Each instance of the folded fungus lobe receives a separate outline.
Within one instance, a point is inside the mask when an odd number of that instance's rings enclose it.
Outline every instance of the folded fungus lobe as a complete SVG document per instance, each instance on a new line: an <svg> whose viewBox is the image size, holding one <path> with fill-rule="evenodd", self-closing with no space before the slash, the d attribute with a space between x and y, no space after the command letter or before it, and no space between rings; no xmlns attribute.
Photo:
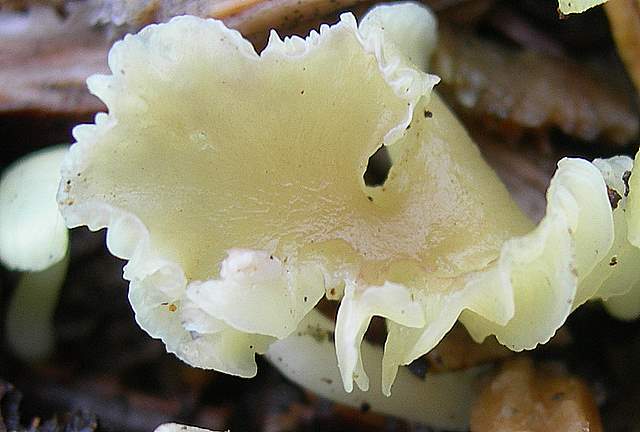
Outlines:
<svg viewBox="0 0 640 432"><path fill-rule="evenodd" d="M59 203L68 226L88 225L92 229L108 228L107 245L113 254L129 260L123 276L130 281L129 297L141 327L189 364L247 377L256 374L255 353L265 353L271 343L288 338L323 296L341 301L335 325L336 354L345 389L369 387L360 352L361 341L373 315L387 318L388 336L383 359L382 386L387 395L399 368L433 348L459 317L477 340L491 334L514 350L528 349L548 340L576 306L593 297L627 294L639 276L628 270L637 250L626 241L624 173L631 169L632 160L624 158L592 164L581 160L563 160L549 190L547 215L537 228L521 213L455 117L432 90L438 79L422 70L435 43L435 20L428 10L414 4L376 7L358 26L351 13L307 36L281 39L274 33L260 55L237 33L217 21L185 16L147 28L115 44L108 57L112 75L92 76L88 82L90 90L107 104L108 112L97 114L94 124L75 127L73 145L64 164ZM370 187L362 180L369 157L385 145L393 162L384 185ZM622 198L612 210L607 188L616 190ZM595 268L607 269L606 276L591 276ZM620 266L608 266L613 252ZM619 281L609 291L609 279Z"/></svg>

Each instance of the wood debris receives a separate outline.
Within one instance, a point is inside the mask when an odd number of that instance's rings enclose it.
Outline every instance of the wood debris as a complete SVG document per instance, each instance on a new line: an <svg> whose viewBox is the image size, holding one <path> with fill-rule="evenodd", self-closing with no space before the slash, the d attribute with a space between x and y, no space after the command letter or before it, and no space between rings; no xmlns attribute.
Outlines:
<svg viewBox="0 0 640 432"><path fill-rule="evenodd" d="M472 409L471 420L471 432L541 432L554 431L577 432L602 432L602 427L598 409L590 390L581 379L553 369L534 366L532 360L526 357L520 357L506 362L499 373L485 385Z"/></svg>
<svg viewBox="0 0 640 432"><path fill-rule="evenodd" d="M268 36L268 29L275 29L279 31L295 28L301 24L324 22L323 18L337 11L349 8L366 0L223 0L219 1L203 0L188 0L179 2L168 0L150 0L135 2L124 0L93 0L89 3L91 8L90 15L92 21L117 27L121 33L125 31L136 31L146 24L168 21L173 16L188 14L206 18L222 19L228 27L236 29L253 42L262 45ZM307 29L314 26L307 24Z"/></svg>
<svg viewBox="0 0 640 432"><path fill-rule="evenodd" d="M102 103L88 92L85 81L88 76L97 73L108 73L107 54L113 40L130 31L136 31L147 24L166 21L174 16L187 13L199 16L223 19L228 26L239 30L258 47L263 46L268 36L268 29L275 28L287 34L301 27L305 29L305 34L317 23L325 20L327 15L361 2L363 0L255 0L231 1L192 0L181 2L153 0L138 2L114 0L94 0L70 10L68 18L62 18L52 9L34 8L23 14L11 13L0 13L0 114L24 114L40 116L61 116L82 117L104 109ZM94 25L108 25L103 28Z"/></svg>
<svg viewBox="0 0 640 432"><path fill-rule="evenodd" d="M102 34L91 29L63 21L52 10L42 9L23 16L14 14L0 14L0 114L29 114L39 116L84 116L104 109L102 103L88 92L85 81L90 74L107 72L106 54L110 44Z"/></svg>
<svg viewBox="0 0 640 432"><path fill-rule="evenodd" d="M20 411L22 399L22 393L12 385L0 379L0 431L19 432L95 432L99 431L97 421L94 415L82 411L78 411L54 417L48 420L44 420L38 417L31 419L28 425L24 426L21 422L21 416Z"/></svg>

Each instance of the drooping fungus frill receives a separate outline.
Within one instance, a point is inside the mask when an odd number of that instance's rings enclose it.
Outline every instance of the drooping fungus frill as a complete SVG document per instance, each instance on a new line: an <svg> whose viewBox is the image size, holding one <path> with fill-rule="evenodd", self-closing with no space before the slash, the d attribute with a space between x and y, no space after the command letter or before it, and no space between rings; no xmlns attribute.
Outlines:
<svg viewBox="0 0 640 432"><path fill-rule="evenodd" d="M150 26L114 45L108 57L112 75L91 77L88 87L107 104L110 113L96 116L95 124L78 126L73 132L77 141L65 162L59 202L68 226L108 227L107 243L112 253L129 260L124 277L131 281L129 296L140 325L188 363L243 376L256 374L254 353L264 353L272 342L287 338L324 295L340 301L334 341L344 386L350 391L354 380L361 389L369 388L359 351L363 335L373 315L387 318L389 333L383 361L382 386L387 395L399 367L433 348L460 316L474 338L494 334L513 350L527 349L548 340L574 307L592 297L626 293L629 287L602 292L602 281L588 275L611 257L612 246L626 248L626 226L620 228L614 245L614 219L625 218L611 209L607 186L622 196L619 163L603 162L613 174L603 176L595 165L581 160L563 160L550 188L546 218L535 229L517 208L457 120L431 90L437 78L422 71L434 39L434 20L428 11L414 4L375 8L358 27L352 14L343 14L339 23L306 37L281 40L274 32L261 55L238 34L217 21L180 16L167 24ZM362 180L370 155L386 145L393 163L384 185L370 188ZM630 269L622 258L610 277ZM420 49L404 44L410 40L424 42Z"/></svg>

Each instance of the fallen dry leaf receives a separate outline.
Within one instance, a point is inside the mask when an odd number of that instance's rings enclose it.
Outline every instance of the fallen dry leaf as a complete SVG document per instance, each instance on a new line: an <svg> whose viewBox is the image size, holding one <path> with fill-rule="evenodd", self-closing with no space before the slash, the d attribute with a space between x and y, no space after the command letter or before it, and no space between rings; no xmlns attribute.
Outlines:
<svg viewBox="0 0 640 432"><path fill-rule="evenodd" d="M474 117L490 117L505 124L527 129L546 129L557 126L566 134L590 141L602 137L611 142L623 144L635 138L638 133L638 118L631 108L629 99L609 83L605 77L598 77L590 73L586 67L564 58L557 58L529 50L515 51L468 34L455 33L444 27L440 34L440 42L432 62L432 71L443 79L438 88L454 106Z"/></svg>

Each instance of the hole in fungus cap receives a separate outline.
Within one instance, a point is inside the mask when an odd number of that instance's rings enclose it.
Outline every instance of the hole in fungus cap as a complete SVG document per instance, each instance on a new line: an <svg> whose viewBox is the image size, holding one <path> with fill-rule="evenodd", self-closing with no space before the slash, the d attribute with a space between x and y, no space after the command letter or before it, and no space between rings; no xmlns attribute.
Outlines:
<svg viewBox="0 0 640 432"><path fill-rule="evenodd" d="M388 177L392 164L391 158L387 149L385 146L381 146L368 160L367 168L363 176L364 181L366 186L372 186L383 186Z"/></svg>

